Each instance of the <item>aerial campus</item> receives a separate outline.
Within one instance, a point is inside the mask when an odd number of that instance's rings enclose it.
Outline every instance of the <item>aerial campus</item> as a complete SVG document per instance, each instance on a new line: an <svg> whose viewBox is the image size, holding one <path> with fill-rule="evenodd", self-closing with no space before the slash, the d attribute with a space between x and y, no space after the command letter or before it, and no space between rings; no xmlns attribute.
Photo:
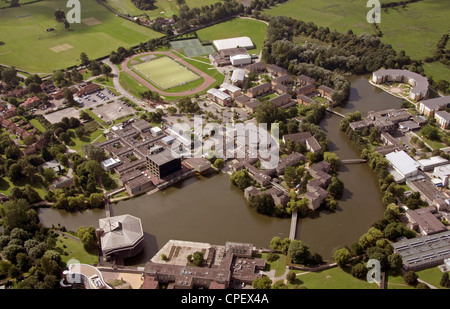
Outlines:
<svg viewBox="0 0 450 309"><path fill-rule="evenodd" d="M368 22L368 7L332 0L311 2L300 0L83 0L72 8L63 0L13 0L0 3L0 289L209 289L213 290L326 289L450 289L450 90L449 3L444 0L398 1L380 5L381 23Z"/></svg>

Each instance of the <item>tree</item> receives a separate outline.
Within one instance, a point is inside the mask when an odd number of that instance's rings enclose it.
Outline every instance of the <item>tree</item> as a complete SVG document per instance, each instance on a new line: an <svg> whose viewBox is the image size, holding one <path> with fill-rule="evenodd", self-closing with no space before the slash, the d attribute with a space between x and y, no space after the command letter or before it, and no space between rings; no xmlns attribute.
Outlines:
<svg viewBox="0 0 450 309"><path fill-rule="evenodd" d="M287 281L292 284L295 282L296 276L295 272L294 271L290 271L286 276Z"/></svg>
<svg viewBox="0 0 450 309"><path fill-rule="evenodd" d="M258 289L270 289L272 284L272 280L268 277L267 276L263 276L260 278L255 279L252 283L253 288Z"/></svg>
<svg viewBox="0 0 450 309"><path fill-rule="evenodd" d="M339 171L340 164L340 160L336 153L330 152L324 152L323 156L324 160L330 163L331 164L330 169L331 167L331 170L336 172Z"/></svg>
<svg viewBox="0 0 450 309"><path fill-rule="evenodd" d="M58 9L58 10L55 11L54 16L55 14L55 19L59 22L63 21L64 19L65 21L65 16L66 18L64 11Z"/></svg>
<svg viewBox="0 0 450 309"><path fill-rule="evenodd" d="M285 238L283 241L279 236L274 236L276 237L273 237L270 243L270 248L273 250L275 250L283 252L285 254L287 253L290 245L291 240L289 238Z"/></svg>
<svg viewBox="0 0 450 309"><path fill-rule="evenodd" d="M288 252L289 255L292 259L293 263L298 264L304 264L309 257L310 255L309 246L303 242L299 240L294 239L290 244Z"/></svg>
<svg viewBox="0 0 450 309"><path fill-rule="evenodd" d="M192 261L193 259L192 263L197 267L201 267L204 261L204 258L202 253L200 252L196 252L193 254Z"/></svg>
<svg viewBox="0 0 450 309"><path fill-rule="evenodd" d="M444 272L442 276L440 281L440 285L443 287L445 287L449 288L450 286L449 274L448 272Z"/></svg>
<svg viewBox="0 0 450 309"><path fill-rule="evenodd" d="M271 195L263 193L264 194L250 196L250 197L247 203L249 207L253 208L254 209L259 213L269 215L273 214L275 207L274 201Z"/></svg>
<svg viewBox="0 0 450 309"><path fill-rule="evenodd" d="M417 274L413 271L408 271L403 277L405 283L411 286L416 286L418 282L418 278Z"/></svg>
<svg viewBox="0 0 450 309"><path fill-rule="evenodd" d="M352 267L351 272L352 276L356 277L354 278L362 279L366 277L368 270L366 266L362 263L358 263Z"/></svg>
<svg viewBox="0 0 450 309"><path fill-rule="evenodd" d="M77 231L77 235L80 239L83 244L83 245L87 251L93 251L96 247L97 244L96 239L95 232L95 228L91 226L92 227L87 228L84 226L80 226Z"/></svg>
<svg viewBox="0 0 450 309"><path fill-rule="evenodd" d="M88 157L89 160L94 160L98 162L99 162L103 161L106 157L106 155L103 149L99 147L96 147L91 144L86 144L82 146L82 150L84 154Z"/></svg>
<svg viewBox="0 0 450 309"><path fill-rule="evenodd" d="M438 140L440 139L439 134L439 129L436 127L429 125L425 125L420 131L424 136L425 137L431 140Z"/></svg>
<svg viewBox="0 0 450 309"><path fill-rule="evenodd" d="M16 160L19 158L21 152L19 148L14 144L9 146L5 149L5 155L7 159L11 159Z"/></svg>
<svg viewBox="0 0 450 309"><path fill-rule="evenodd" d="M402 259L400 255L396 253L395 253L388 256L388 261L390 269L395 273L399 272L403 264L403 263Z"/></svg>
<svg viewBox="0 0 450 309"><path fill-rule="evenodd" d="M381 239L384 235L383 234L380 230L373 227L371 227L368 232L362 235L359 240L359 243L362 249L367 249L367 248L375 245L377 240Z"/></svg>
<svg viewBox="0 0 450 309"><path fill-rule="evenodd" d="M81 139L82 138L86 135L86 131L84 127L82 126L79 127L75 129L75 133L77 136L77 137Z"/></svg>
<svg viewBox="0 0 450 309"><path fill-rule="evenodd" d="M254 182L250 175L248 174L247 170L243 169L239 171L234 173L230 178L230 181L236 186L240 189L243 190L248 187L252 185L253 185Z"/></svg>
<svg viewBox="0 0 450 309"><path fill-rule="evenodd" d="M334 254L334 259L337 264L342 268L347 265L351 257L351 254L347 247L343 247L341 248L336 250Z"/></svg>
<svg viewBox="0 0 450 309"><path fill-rule="evenodd" d="M327 189L331 196L332 196L337 199L340 199L344 191L344 185L342 181L337 178L338 177L333 176L332 179L331 183L327 188Z"/></svg>
<svg viewBox="0 0 450 309"><path fill-rule="evenodd" d="M82 52L80 55L80 60L82 65L84 66L88 66L90 62L89 58L85 52Z"/></svg>
<svg viewBox="0 0 450 309"><path fill-rule="evenodd" d="M223 159L219 158L215 160L214 165L216 168L221 169L224 167L225 161Z"/></svg>

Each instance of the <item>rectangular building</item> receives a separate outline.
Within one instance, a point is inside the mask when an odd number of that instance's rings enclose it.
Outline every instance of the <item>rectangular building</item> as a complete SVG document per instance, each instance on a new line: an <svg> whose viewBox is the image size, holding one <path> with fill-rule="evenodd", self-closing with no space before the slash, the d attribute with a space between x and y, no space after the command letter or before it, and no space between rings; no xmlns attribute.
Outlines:
<svg viewBox="0 0 450 309"><path fill-rule="evenodd" d="M147 168L151 174L153 176L159 179L163 178L171 174L181 170L181 158L173 156L171 149L157 146L149 150L149 154L147 156Z"/></svg>

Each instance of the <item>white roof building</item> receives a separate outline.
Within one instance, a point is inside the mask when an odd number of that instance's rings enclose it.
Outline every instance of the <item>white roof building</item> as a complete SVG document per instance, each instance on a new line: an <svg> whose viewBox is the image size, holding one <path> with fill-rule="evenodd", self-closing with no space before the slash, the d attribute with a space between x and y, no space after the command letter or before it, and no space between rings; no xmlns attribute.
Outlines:
<svg viewBox="0 0 450 309"><path fill-rule="evenodd" d="M254 45L250 38L245 36L246 37L240 37L225 39L218 40L214 40L213 43L214 47L219 51L225 49L227 49L241 47L248 49L253 49Z"/></svg>
<svg viewBox="0 0 450 309"><path fill-rule="evenodd" d="M420 167L419 168L423 171L430 171L434 169L436 167L447 164L448 162L449 161L439 156L435 156L430 158L418 160L417 163L419 163Z"/></svg>
<svg viewBox="0 0 450 309"><path fill-rule="evenodd" d="M392 152L386 155L386 158L394 168L395 170L405 177L409 177L417 175L419 166L421 166L416 161L409 156L404 150L396 152Z"/></svg>
<svg viewBox="0 0 450 309"><path fill-rule="evenodd" d="M245 70L240 68L238 68L233 71L231 78L232 83L239 83L244 81L245 79Z"/></svg>
<svg viewBox="0 0 450 309"><path fill-rule="evenodd" d="M208 90L207 93L214 96L215 97L219 98L221 100L227 100L231 98L231 96L224 92L220 90L215 88L212 88Z"/></svg>
<svg viewBox="0 0 450 309"><path fill-rule="evenodd" d="M121 165L121 160L118 158L109 158L101 162L101 164L102 168L106 171L109 171L115 167Z"/></svg>
<svg viewBox="0 0 450 309"><path fill-rule="evenodd" d="M251 64L252 60L251 56L248 54L239 54L231 56L230 55L230 60L232 65L237 66L242 65Z"/></svg>

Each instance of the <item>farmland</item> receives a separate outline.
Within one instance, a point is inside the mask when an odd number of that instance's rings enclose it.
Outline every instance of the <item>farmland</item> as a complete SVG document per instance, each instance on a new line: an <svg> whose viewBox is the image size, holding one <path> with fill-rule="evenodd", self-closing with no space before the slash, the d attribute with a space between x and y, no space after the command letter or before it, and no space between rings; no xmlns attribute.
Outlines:
<svg viewBox="0 0 450 309"><path fill-rule="evenodd" d="M63 24L56 21L54 15L57 8L65 7L65 2L61 0L49 0L12 8L0 10L0 26L1 40L4 44L0 46L0 64L11 65L26 71L36 73L51 73L55 70L66 68L70 66L80 64L78 58L83 51L92 59L108 55L112 51L122 46L127 48L160 36L161 34L116 16L94 0L84 0L81 9L81 23L71 24L69 31L65 30ZM56 30L47 32L46 28L53 28Z"/></svg>
<svg viewBox="0 0 450 309"><path fill-rule="evenodd" d="M382 33L381 42L392 45L395 50L399 51L404 50L406 54L415 59L422 59L427 56L432 56L437 43L444 33L448 33L450 26L450 19L448 19L450 8L447 0L424 0L409 4L404 7L399 7L381 10L381 22L378 26ZM375 34L371 25L367 22L366 17L370 8L366 8L366 1L353 0L349 1L327 0L308 1L304 0L292 0L264 11L263 13L274 16L287 16L307 22L314 22L317 26L327 27L345 33L350 29L356 34L368 33ZM432 76L436 80L449 78L450 69L434 63L426 69L426 73Z"/></svg>

